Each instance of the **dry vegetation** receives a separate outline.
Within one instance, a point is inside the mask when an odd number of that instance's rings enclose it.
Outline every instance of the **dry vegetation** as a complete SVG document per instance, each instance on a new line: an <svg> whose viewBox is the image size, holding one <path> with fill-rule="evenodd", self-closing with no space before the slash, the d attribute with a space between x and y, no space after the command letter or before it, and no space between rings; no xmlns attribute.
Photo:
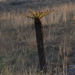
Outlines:
<svg viewBox="0 0 75 75"><path fill-rule="evenodd" d="M38 75L38 72L41 75L39 71L38 59L36 43L35 34L34 23L32 19L29 19L21 15L19 12L15 11L8 12L6 11L0 11L0 61L0 75ZM52 75L56 74L63 75L61 74L66 75L65 71L67 71L67 66L70 65L74 65L75 61L75 42L75 4L72 3L68 4L64 4L60 6L51 8L55 10L55 11L49 15L48 15L42 19L42 21L44 29L44 41L46 53L47 60L48 66L48 74L46 75L52 74ZM49 9L47 10L51 9L48 7L38 9L42 11ZM28 13L28 10L27 11Z"/></svg>

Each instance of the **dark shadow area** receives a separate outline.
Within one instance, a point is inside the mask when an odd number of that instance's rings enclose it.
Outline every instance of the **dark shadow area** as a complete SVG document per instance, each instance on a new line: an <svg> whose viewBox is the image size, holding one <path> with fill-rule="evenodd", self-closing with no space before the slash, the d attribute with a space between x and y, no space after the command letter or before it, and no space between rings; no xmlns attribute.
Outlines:
<svg viewBox="0 0 75 75"><path fill-rule="evenodd" d="M29 6L30 7L34 9L38 9L36 8L38 7L42 8L47 6L51 8L54 6L58 6L62 4L74 2L73 3L75 2L74 0L73 1L71 0L72 1L68 0L70 1L66 0L67 1L60 0L62 1L58 0L58 1L53 0L49 1L51 0L44 1L46 0L42 1L10 1L0 2L0 12L1 10L6 11L13 11L17 10L18 11L27 10Z"/></svg>

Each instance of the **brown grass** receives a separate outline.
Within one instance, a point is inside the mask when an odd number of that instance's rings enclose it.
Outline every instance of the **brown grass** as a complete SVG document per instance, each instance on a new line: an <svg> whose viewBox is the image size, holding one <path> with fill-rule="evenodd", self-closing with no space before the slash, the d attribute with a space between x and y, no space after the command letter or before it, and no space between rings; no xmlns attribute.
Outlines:
<svg viewBox="0 0 75 75"><path fill-rule="evenodd" d="M37 50L36 43L35 34L35 30L33 24L34 23L32 19L29 19L23 16L19 13L16 13L16 11L6 12L7 11L2 12L4 11L0 12L0 58L2 61L1 63L0 61L1 70L0 68L1 75L10 73L10 75L38 75L39 70ZM51 75L58 74L62 74L66 75L64 69L68 70L67 69L67 66L70 65L74 65L74 61L75 62L72 58L73 57L75 57L74 52L75 54L74 48L75 50L74 44L75 46L75 18L74 20L75 14L75 5L73 3L67 4L66 4L56 7L51 8L54 9L54 12L49 15L48 15L42 19L42 21L44 28L44 41L46 53L47 60L48 66L48 74L53 74ZM41 11L49 10L50 8L48 7L44 7L46 8L42 8ZM24 13L28 13L28 11Z"/></svg>

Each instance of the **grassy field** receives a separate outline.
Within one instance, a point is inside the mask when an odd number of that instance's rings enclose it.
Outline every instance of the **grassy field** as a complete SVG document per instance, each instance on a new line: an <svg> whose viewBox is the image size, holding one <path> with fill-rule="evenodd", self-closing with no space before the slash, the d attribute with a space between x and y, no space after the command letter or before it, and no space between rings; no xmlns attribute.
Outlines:
<svg viewBox="0 0 75 75"><path fill-rule="evenodd" d="M21 10L20 9L16 10L17 9L17 6L15 6L16 8L14 10L8 11L7 9L1 10L0 11L0 75L42 75L39 69L39 64L37 51L36 40L35 35L34 22L33 20L25 17L20 14L20 12L27 14L29 9ZM43 11L47 10L54 9L54 12L48 15L42 19L41 20L43 25L44 33L44 45L46 53L47 65L48 69L48 73L45 75L63 75L61 74L66 75L65 71L67 71L67 66L75 64L75 4L73 3L69 3L65 4L62 4L58 6L51 7L51 8L47 6L45 7L41 7L36 9L39 10ZM11 7L7 8L9 9ZM18 7L20 7L19 5Z"/></svg>

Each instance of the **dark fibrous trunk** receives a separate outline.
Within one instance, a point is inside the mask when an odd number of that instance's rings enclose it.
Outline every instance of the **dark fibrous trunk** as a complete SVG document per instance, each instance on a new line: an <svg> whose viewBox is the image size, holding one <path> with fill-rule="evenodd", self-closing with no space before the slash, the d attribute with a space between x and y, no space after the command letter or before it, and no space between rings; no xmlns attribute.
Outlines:
<svg viewBox="0 0 75 75"><path fill-rule="evenodd" d="M44 34L43 29L41 22L39 18L35 18L35 29L36 33L37 45L38 51L39 61L41 72L42 70L44 74L45 73L47 72L46 60L45 55L44 45L43 40L43 32Z"/></svg>

